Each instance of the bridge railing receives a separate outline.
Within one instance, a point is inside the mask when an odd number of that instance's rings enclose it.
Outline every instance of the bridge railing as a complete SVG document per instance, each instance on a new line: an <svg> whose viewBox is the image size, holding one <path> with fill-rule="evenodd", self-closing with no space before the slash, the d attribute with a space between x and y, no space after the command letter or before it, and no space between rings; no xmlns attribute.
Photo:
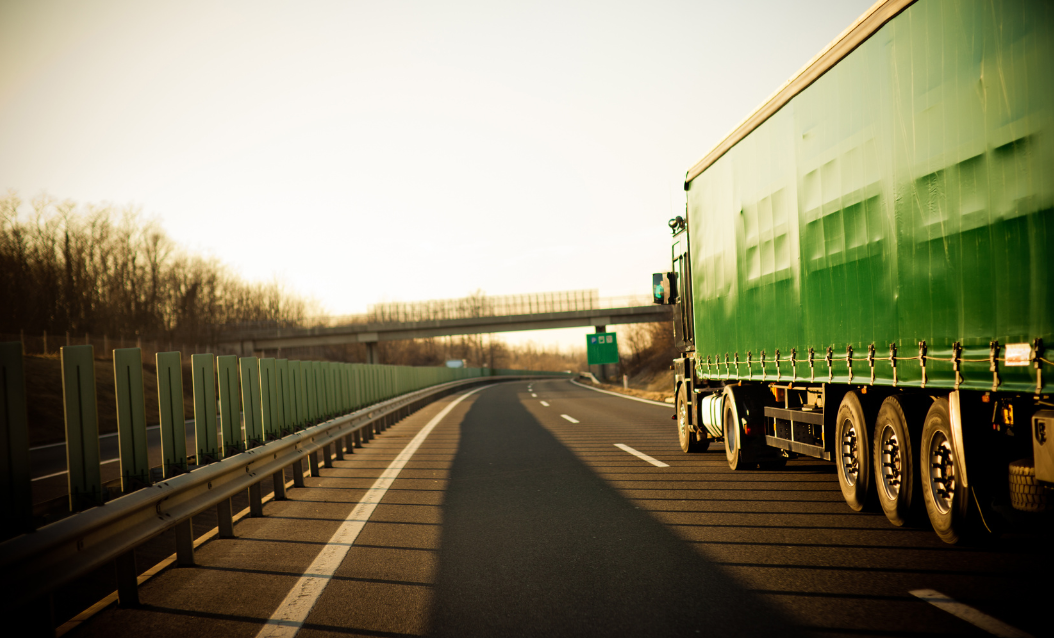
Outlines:
<svg viewBox="0 0 1054 638"><path fill-rule="evenodd" d="M252 515L262 515L262 482L273 479L275 499L285 498L285 471L291 468L293 485L303 486L303 460L308 459L312 476L319 473L319 452L326 467L419 407L463 385L519 377L563 374L529 371L396 366L194 354L190 358L194 418L184 419L183 357L179 351L156 354L162 466L150 467L147 442L142 356L139 348L116 349L113 353L119 444L119 479L102 483L93 345L63 346L60 351L68 468L68 500L70 516L38 528L31 497L27 417L22 345L18 342L0 343L0 539L0 571L8 584L18 583L17 591L4 598L11 604L30 601L109 561L116 561L121 597L136 598L135 546L174 527L179 563L193 563L193 544L190 516L216 506L221 536L234 533L230 496L247 489ZM193 428L194 448L186 449L188 424Z"/></svg>
<svg viewBox="0 0 1054 638"><path fill-rule="evenodd" d="M413 302L394 302L371 306L369 312L362 314L334 315L310 317L303 322L303 328L321 327L328 328L360 324L379 323L403 323L425 321L538 314L609 309L651 305L651 297L638 295L602 298L595 295L596 291L572 291L561 293L543 293L532 295L497 297L487 297L477 303L470 298L462 299ZM243 325L238 328L246 331L266 330L267 326L258 323L251 326ZM281 333L294 332L295 328L270 326Z"/></svg>

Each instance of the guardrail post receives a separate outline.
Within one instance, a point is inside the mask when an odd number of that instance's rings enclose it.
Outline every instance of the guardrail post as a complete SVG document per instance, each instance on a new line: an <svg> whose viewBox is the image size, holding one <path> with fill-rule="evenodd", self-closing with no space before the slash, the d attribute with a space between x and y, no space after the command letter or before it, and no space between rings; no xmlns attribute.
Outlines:
<svg viewBox="0 0 1054 638"><path fill-rule="evenodd" d="M8 342L0 344L0 500L0 510L4 514L0 519L0 539L31 531L33 527L32 513L31 478L29 464L28 426L22 342Z"/></svg>
<svg viewBox="0 0 1054 638"><path fill-rule="evenodd" d="M215 358L213 354L192 354L192 377L194 408L196 460L198 466L220 460L220 450L216 423L217 409L215 369Z"/></svg>
<svg viewBox="0 0 1054 638"><path fill-rule="evenodd" d="M23 630L25 635L36 636L55 636L55 622L53 598L53 594L47 594L30 603L20 614L25 620Z"/></svg>
<svg viewBox="0 0 1054 638"><path fill-rule="evenodd" d="M241 410L240 403L239 380L237 360L237 355L226 355L216 357L219 392L220 434L220 444L224 458L240 453L243 449L240 414Z"/></svg>
<svg viewBox="0 0 1054 638"><path fill-rule="evenodd" d="M137 347L128 349L115 349L112 354L114 368L122 492L126 493L151 485L151 478L148 451L145 410L145 395L142 374L141 350Z"/></svg>
<svg viewBox="0 0 1054 638"><path fill-rule="evenodd" d="M186 448L186 435L182 380L181 353L173 351L155 354L158 386L163 477L168 478L188 471Z"/></svg>
<svg viewBox="0 0 1054 638"><path fill-rule="evenodd" d="M119 604L123 607L139 606L138 585L138 577L134 549L117 556L114 562Z"/></svg>
<svg viewBox="0 0 1054 638"><path fill-rule="evenodd" d="M332 468L332 457L331 450L332 444L327 444L321 448L323 459L323 466L326 468Z"/></svg>
<svg viewBox="0 0 1054 638"><path fill-rule="evenodd" d="M274 501L287 500L285 486L286 488L285 480L284 469L273 474L274 492Z"/></svg>
<svg viewBox="0 0 1054 638"><path fill-rule="evenodd" d="M344 460L344 437L340 437L334 442L335 460Z"/></svg>
<svg viewBox="0 0 1054 638"><path fill-rule="evenodd" d="M97 410L93 347L89 345L77 346L65 346L60 349L67 448L67 460L70 507L71 511L77 511L102 503L102 497Z"/></svg>
<svg viewBox="0 0 1054 638"><path fill-rule="evenodd" d="M258 482L250 485L249 490L250 517L256 518L263 517L262 491L261 486L261 482Z"/></svg>
<svg viewBox="0 0 1054 638"><path fill-rule="evenodd" d="M361 430L355 430L352 435L354 446L358 448L362 448Z"/></svg>
<svg viewBox="0 0 1054 638"><path fill-rule="evenodd" d="M293 478L294 487L302 488L305 487L304 481L303 460L299 459L292 464Z"/></svg>
<svg viewBox="0 0 1054 638"><path fill-rule="evenodd" d="M220 538L235 538L232 506L230 497L221 501L217 506L218 529Z"/></svg>
<svg viewBox="0 0 1054 638"><path fill-rule="evenodd" d="M178 566L192 566L195 564L194 553L192 520L190 516L175 525L175 530L177 561Z"/></svg>
<svg viewBox="0 0 1054 638"><path fill-rule="evenodd" d="M312 451L308 456L309 463L311 475L316 478L320 476L318 460L317 455L317 451Z"/></svg>

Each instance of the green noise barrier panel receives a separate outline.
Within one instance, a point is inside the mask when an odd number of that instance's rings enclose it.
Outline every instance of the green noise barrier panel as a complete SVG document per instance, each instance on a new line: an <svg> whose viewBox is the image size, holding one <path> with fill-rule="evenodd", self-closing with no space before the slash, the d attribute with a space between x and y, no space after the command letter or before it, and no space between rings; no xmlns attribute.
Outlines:
<svg viewBox="0 0 1054 638"><path fill-rule="evenodd" d="M188 471L185 418L183 395L181 356L179 352L156 353L156 361L159 402L163 476L168 478Z"/></svg>
<svg viewBox="0 0 1054 638"><path fill-rule="evenodd" d="M239 361L244 428L244 434L247 447L251 448L264 442L261 420L261 413L262 409L260 391L259 364L256 357L241 357Z"/></svg>
<svg viewBox="0 0 1054 638"><path fill-rule="evenodd" d="M218 410L216 388L215 357L211 354L196 354L191 356L194 407L196 460L198 466L217 461L221 458L216 418Z"/></svg>
<svg viewBox="0 0 1054 638"><path fill-rule="evenodd" d="M22 346L21 342L8 342L0 344L0 513L0 538L6 538L19 533L31 531L33 527L27 412Z"/></svg>
<svg viewBox="0 0 1054 638"><path fill-rule="evenodd" d="M96 387L94 373L94 348L89 345L61 347L60 351L65 421L70 509L76 511L100 504L103 500L101 481Z"/></svg>
<svg viewBox="0 0 1054 638"><path fill-rule="evenodd" d="M303 376L303 382L305 387L306 409L306 414L307 418L304 424L306 426L312 425L318 421L319 413L318 414L317 389L315 383L315 373L316 369L313 362L308 361L302 362Z"/></svg>
<svg viewBox="0 0 1054 638"><path fill-rule="evenodd" d="M276 359L275 363L278 404L278 411L280 415L281 423L281 429L280 436L284 436L295 431L290 414L289 361L286 359Z"/></svg>
<svg viewBox="0 0 1054 638"><path fill-rule="evenodd" d="M306 408L304 394L303 374L301 362L297 360L290 360L288 364L289 384L289 410L290 422L294 432L302 429L306 420Z"/></svg>
<svg viewBox="0 0 1054 638"><path fill-rule="evenodd" d="M145 396L141 352L140 348L114 349L113 358L120 459L121 485L122 492L127 493L151 484L145 411Z"/></svg>
<svg viewBox="0 0 1054 638"><path fill-rule="evenodd" d="M240 453L244 450L241 420L241 402L239 388L238 359L236 355L218 356L216 360L219 404L220 426L220 446L224 457L230 456Z"/></svg>
<svg viewBox="0 0 1054 638"><path fill-rule="evenodd" d="M278 390L276 363L274 358L261 358L259 362L260 389L261 395L261 422L265 441L281 438L281 414L279 409Z"/></svg>

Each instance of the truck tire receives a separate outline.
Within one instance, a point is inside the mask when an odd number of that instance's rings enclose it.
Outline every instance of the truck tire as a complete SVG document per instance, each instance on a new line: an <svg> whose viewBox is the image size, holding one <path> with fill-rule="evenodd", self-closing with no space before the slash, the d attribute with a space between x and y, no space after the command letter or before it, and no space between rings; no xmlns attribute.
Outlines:
<svg viewBox="0 0 1054 638"><path fill-rule="evenodd" d="M722 413L723 431L727 460L731 469L735 471L740 471L754 468L754 462L744 450L744 443L742 437L742 430L740 426L738 412L731 393L726 393Z"/></svg>
<svg viewBox="0 0 1054 638"><path fill-rule="evenodd" d="M683 453L705 452L709 445L709 439L699 441L697 435L689 421L689 406L686 385L681 384L676 395L676 413L679 443Z"/></svg>
<svg viewBox="0 0 1054 638"><path fill-rule="evenodd" d="M838 479L844 499L852 510L859 511L864 509L870 496L873 476L872 469L872 461L871 430L858 394L854 391L850 391L844 397L839 407L836 418L835 440L836 444L835 457Z"/></svg>
<svg viewBox="0 0 1054 638"><path fill-rule="evenodd" d="M1049 499L1044 487L1036 482L1034 464L1031 459L1023 459L1009 463L1009 483L1011 503L1015 510L1030 512L1043 512L1049 509Z"/></svg>
<svg viewBox="0 0 1054 638"><path fill-rule="evenodd" d="M876 489L879 503L890 522L897 527L913 522L919 517L922 498L916 486L918 469L916 443L920 440L917 412L914 402L900 395L894 395L885 399L879 410L875 425L873 441L874 451L873 464Z"/></svg>
<svg viewBox="0 0 1054 638"><path fill-rule="evenodd" d="M954 446L947 398L940 398L932 404L926 415L921 437L920 456L921 465L920 484L927 515L936 533L943 542L956 545L966 536L970 501L968 490L961 484L962 460Z"/></svg>

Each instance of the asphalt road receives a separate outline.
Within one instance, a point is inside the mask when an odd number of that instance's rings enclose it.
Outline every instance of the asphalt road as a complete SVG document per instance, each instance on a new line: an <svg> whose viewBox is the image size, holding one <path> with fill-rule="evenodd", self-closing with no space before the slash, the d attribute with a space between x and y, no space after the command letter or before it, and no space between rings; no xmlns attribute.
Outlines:
<svg viewBox="0 0 1054 638"><path fill-rule="evenodd" d="M67 458L66 444L64 442L30 448L30 461L33 495L33 502L38 503L68 495ZM116 433L99 435L99 450L101 465L101 477L103 483L120 477L119 448L119 439ZM162 463L161 439L159 425L147 427L148 457L151 467L160 467ZM193 418L185 423L187 454L195 455L196 447Z"/></svg>
<svg viewBox="0 0 1054 638"><path fill-rule="evenodd" d="M492 385L460 401L433 428L385 492L377 480L422 429L461 395L448 396L407 418L300 489L289 489L289 500L267 503L264 518L244 518L236 527L237 539L213 539L197 549L197 566L167 569L140 587L140 608L108 607L68 635L256 636L281 609L307 569L318 570L323 548L345 550L299 630L298 636L502 636L841 635L854 636L991 635L909 592L929 588L1034 636L1043 636L1052 562L1048 539L1026 535L1008 536L985 546L960 548L943 545L929 529L896 529L879 513L853 513L843 502L831 464L799 458L778 471L731 472L720 445L703 454L683 455L678 448L671 408L614 397L557 380ZM382 498L352 542L326 546L370 489ZM621 444L668 465L662 468L615 445ZM211 523L195 520L197 530Z"/></svg>

